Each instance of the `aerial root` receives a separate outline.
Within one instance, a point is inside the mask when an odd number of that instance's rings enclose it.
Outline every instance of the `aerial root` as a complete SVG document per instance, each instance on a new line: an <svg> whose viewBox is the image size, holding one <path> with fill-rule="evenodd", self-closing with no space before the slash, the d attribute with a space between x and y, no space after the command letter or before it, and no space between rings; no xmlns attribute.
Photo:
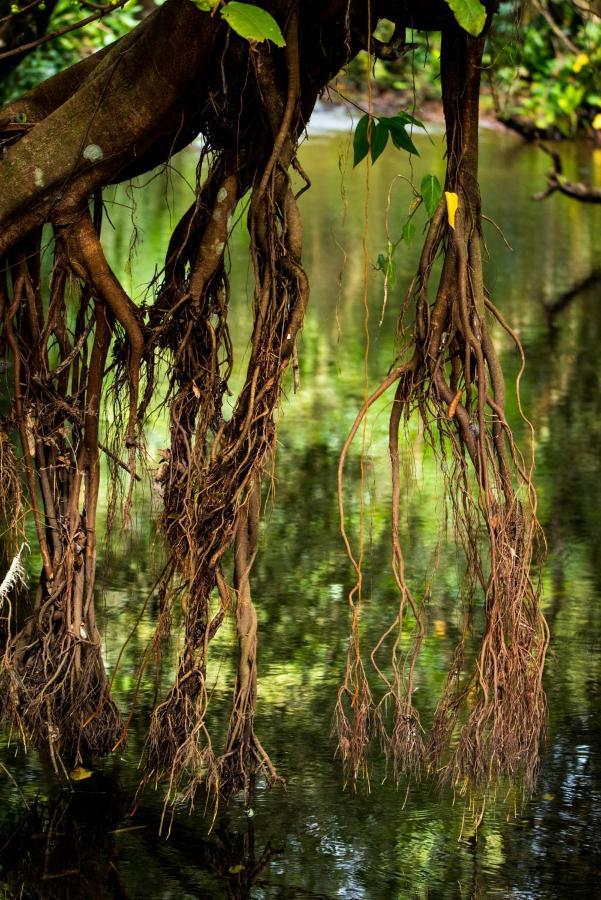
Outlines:
<svg viewBox="0 0 601 900"><path fill-rule="evenodd" d="M484 292L480 246L480 201L477 184L477 99L482 40L443 34L443 86L448 144L446 190L457 194L458 210L451 224L444 197L430 222L417 272L403 305L397 333L406 341L391 372L361 408L341 453L338 482L342 535L358 581L349 597L352 621L346 672L335 715L339 750L353 779L367 771L370 744L377 735L397 777L404 773L419 774L424 767L455 783L486 785L503 776L521 780L530 790L536 773L546 713L542 676L549 634L540 609L540 583L533 572L535 548L543 542L536 514L536 495L532 481L533 464L527 465L516 445L505 414L505 384L484 311L489 310L516 343L522 364L517 383L518 397L525 356L516 336ZM462 589L465 605L463 632L430 731L423 741L419 715L411 703L418 676L418 655L425 636L424 600L414 596L407 582L400 533L399 431L404 417L419 413L425 437L448 473L445 482L454 517L456 535L466 555L466 570ZM397 388L390 416L389 444L392 479L392 568L401 600L394 619L371 653L372 668L384 689L382 700L374 700L363 665L360 644L361 568L346 531L343 500L343 471L352 441L374 402L395 384ZM479 593L487 622L471 673L466 652L473 625L474 604ZM427 289L437 255L444 256L436 298L430 303ZM413 338L408 341L403 316L413 301L416 311ZM403 633L411 635L408 649L400 650ZM386 646L391 647L388 666L382 657ZM464 75L457 81L457 64ZM447 63L455 52L454 66Z"/></svg>
<svg viewBox="0 0 601 900"><path fill-rule="evenodd" d="M162 527L174 564L168 577L184 594L184 641L175 686L153 714L146 750L144 784L157 779L168 781L168 802L177 795L191 802L199 782L226 796L243 789L248 796L259 770L271 783L278 777L253 728L256 699L256 615L250 592L249 574L256 548L261 475L275 444L275 413L308 298L308 283L301 264L302 231L288 171L294 160L301 123L298 116L298 32L295 11L287 29L287 87L282 90L277 72L267 85L259 80L272 69L269 50L261 47L256 65L257 91L273 134L250 166L226 153L215 153L205 185L199 188L197 202L185 215L176 232L186 241L180 250L170 245L164 281L156 302L161 315L150 312L157 349L167 351L173 364L169 399L170 443L160 484L164 505ZM227 319L230 289L223 262L230 220L246 187L251 187L248 221L255 281L251 351L245 380L230 418L226 420L221 409L232 365ZM234 546L236 610L239 651L238 675L224 752L216 759L209 736L207 675L210 643L221 624L229 592L220 569L229 547ZM221 600L220 612L213 616L211 606L215 587ZM187 274L180 261L191 261Z"/></svg>

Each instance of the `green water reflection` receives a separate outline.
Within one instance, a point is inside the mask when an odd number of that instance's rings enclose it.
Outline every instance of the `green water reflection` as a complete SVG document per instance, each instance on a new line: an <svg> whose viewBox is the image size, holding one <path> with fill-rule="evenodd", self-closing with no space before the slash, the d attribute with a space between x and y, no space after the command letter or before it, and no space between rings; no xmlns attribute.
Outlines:
<svg viewBox="0 0 601 900"><path fill-rule="evenodd" d="M149 794L133 819L130 815L143 728L154 691L152 670L140 690L138 719L128 749L73 794L55 788L44 761L7 752L2 755L32 808L24 818L23 801L11 781L2 779L2 874L17 897L81 897L524 897L594 896L601 877L601 753L599 715L601 660L601 314L599 288L583 291L549 328L542 306L601 263L601 212L558 198L536 205L528 197L543 184L547 160L540 152L502 134L482 134L482 190L485 214L503 229L511 253L493 224L485 225L488 246L487 281L496 302L518 330L529 354L522 395L537 432L537 484L550 553L545 575L545 607L554 636L546 676L550 712L548 737L537 796L509 818L505 804L489 808L477 837L462 829L463 803L430 784L400 790L376 777L371 790L345 791L330 732L331 711L344 663L348 622L346 599L352 576L339 538L335 487L338 452L363 395L363 307L365 172L349 168L348 140L341 134L315 133L304 147L302 160L314 186L302 199L312 297L301 349L302 390L286 402L281 416L275 491L252 583L260 618L260 705L256 728L287 781L287 790L258 791L252 819L238 805L220 816L211 835L201 807L191 818L179 813L169 841L157 838L160 798ZM428 638L418 672L416 702L426 722L435 705L458 634L460 561L442 533L442 484L414 426L406 446L407 483L403 535L413 585L423 587L440 548L440 570L428 609ZM104 235L108 251L138 300L161 263L171 228L188 203L196 158L191 151L143 191L117 191L108 208L115 228ZM100 590L111 667L160 566L152 526L152 498L147 490L130 533L121 532L105 552ZM389 571L386 447L386 406L384 401L369 419L365 498L371 514L367 550L366 632L375 636L393 613L396 595ZM388 150L371 174L367 243L372 262L385 245L384 210L392 178L443 172L443 139L419 140L421 155L411 174L406 159ZM391 291L382 324L382 276L371 271L369 379L373 386L391 362L400 288ZM238 377L243 369L249 329L250 280L242 228L232 242L232 319ZM114 683L125 710L135 685L137 667L151 633L152 603L131 639ZM214 650L215 728L219 731L227 705L231 630L225 629ZM584 178L600 178L601 151L566 149L567 166ZM412 195L406 182L395 181L389 228L397 238ZM356 458L349 463L347 502L356 533L358 468ZM400 254L399 283L405 285L416 265L419 240ZM151 455L166 442L165 422L158 421L148 440ZM500 333L496 336L509 374L520 364ZM525 438L514 401L509 410L517 432ZM131 262L132 216L138 229Z"/></svg>

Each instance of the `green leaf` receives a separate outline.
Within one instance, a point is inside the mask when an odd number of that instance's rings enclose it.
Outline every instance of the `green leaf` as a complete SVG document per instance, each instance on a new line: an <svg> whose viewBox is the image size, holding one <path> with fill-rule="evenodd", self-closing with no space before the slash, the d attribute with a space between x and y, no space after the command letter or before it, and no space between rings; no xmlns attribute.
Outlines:
<svg viewBox="0 0 601 900"><path fill-rule="evenodd" d="M387 126L392 138L394 144L397 149L405 150L410 153L419 156L419 153L405 127L408 123L403 114L402 115L380 120L386 122Z"/></svg>
<svg viewBox="0 0 601 900"><path fill-rule="evenodd" d="M425 129L424 123L410 114L404 111L400 111L394 118L396 120L402 121L406 124L411 124L415 126L420 128Z"/></svg>
<svg viewBox="0 0 601 900"><path fill-rule="evenodd" d="M354 168L367 156L369 150L368 135L368 130L370 119L369 115L364 115L359 121L355 130L353 145L354 145Z"/></svg>
<svg viewBox="0 0 601 900"><path fill-rule="evenodd" d="M460 26L473 36L478 36L483 30L486 20L486 11L480 0L446 0Z"/></svg>
<svg viewBox="0 0 601 900"><path fill-rule="evenodd" d="M397 271L395 262L393 256L395 249L394 245L390 242L388 242L387 249L387 253L379 253L375 269L382 272L390 288L395 286L397 278Z"/></svg>
<svg viewBox="0 0 601 900"><path fill-rule="evenodd" d="M415 234L415 225L411 222L407 222L403 227L402 231L401 240L405 241L409 246L412 241Z"/></svg>
<svg viewBox="0 0 601 900"><path fill-rule="evenodd" d="M389 132L386 121L383 120L372 126L370 138L371 138L371 151L372 161L374 164L384 150L388 142Z"/></svg>
<svg viewBox="0 0 601 900"><path fill-rule="evenodd" d="M437 177L433 175L425 175L421 182L420 190L428 217L432 218L441 199L442 195L442 188Z"/></svg>
<svg viewBox="0 0 601 900"><path fill-rule="evenodd" d="M199 10L207 12L211 12L217 6L218 0L192 0Z"/></svg>
<svg viewBox="0 0 601 900"><path fill-rule="evenodd" d="M285 46L285 40L277 22L267 11L248 3L243 3L232 0L223 7L221 12L222 16L236 33L250 41L259 41L270 40L279 47Z"/></svg>

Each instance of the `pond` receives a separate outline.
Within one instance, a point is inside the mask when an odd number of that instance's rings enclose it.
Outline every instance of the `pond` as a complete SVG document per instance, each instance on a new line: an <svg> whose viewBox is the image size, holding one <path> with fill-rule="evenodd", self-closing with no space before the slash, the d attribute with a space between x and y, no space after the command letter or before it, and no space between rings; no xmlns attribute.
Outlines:
<svg viewBox="0 0 601 900"><path fill-rule="evenodd" d="M305 260L313 290L300 348L301 388L295 396L291 382L281 411L275 477L251 585L260 618L258 732L287 786L258 790L249 816L241 801L216 812L200 798L193 814L177 809L169 837L158 835L162 796L149 791L132 812L145 725L156 689L152 665L136 690L138 669L152 631L154 597L139 618L161 564L153 523L158 505L149 488L142 490L131 530L117 529L103 548L98 599L106 640L106 661L112 673L122 644L129 638L114 678L115 695L124 713L138 696L128 744L73 790L57 785L44 758L21 752L4 736L0 780L0 879L7 897L243 898L554 897L598 895L601 876L601 311L599 283L583 289L552 318L544 308L601 265L601 212L556 196L540 204L529 198L543 187L548 158L509 135L484 130L481 139L481 182L487 247L486 279L493 298L521 336L529 360L522 384L523 403L536 428L537 486L549 550L544 576L544 608L553 635L545 678L550 722L538 784L530 801L500 790L476 833L464 798L432 782L396 787L376 764L371 786L346 787L331 732L332 712L345 661L349 621L347 594L354 581L339 533L335 477L340 449L364 395L365 359L370 388L384 376L393 358L395 324L403 292L417 264L422 218L412 245L398 249L398 278L383 309L383 276L371 266L386 246L386 226L396 240L413 197L407 180L444 172L442 133L416 138L421 156L411 162L389 147L371 173L367 198L365 167L352 170L347 120L320 113L301 152L313 185L301 200L305 231ZM459 633L461 561L444 526L443 481L415 426L410 423L404 455L403 538L411 583L422 590L438 556L438 574L427 609L428 637L418 671L416 702L424 721L432 714ZM120 189L107 197L110 220L103 237L113 263L138 301L162 260L170 231L189 201L197 154L188 150L143 189ZM367 510L365 632L376 636L394 614L395 588L389 569L389 519L386 453L387 400L369 416L363 501ZM247 261L244 228L238 229L232 242L232 323L238 376L247 358L251 274ZM231 686L232 629L227 627L212 652L215 732L222 728ZM567 171L598 182L601 172L601 149L563 147ZM349 460L345 496L356 542L360 484L357 453ZM152 460L167 443L165 421L158 415L147 437ZM520 362L502 334L495 334L507 374L516 376ZM364 272L368 263L370 346L366 355ZM520 441L529 441L514 399L508 409ZM177 648L177 627L162 682L164 692Z"/></svg>

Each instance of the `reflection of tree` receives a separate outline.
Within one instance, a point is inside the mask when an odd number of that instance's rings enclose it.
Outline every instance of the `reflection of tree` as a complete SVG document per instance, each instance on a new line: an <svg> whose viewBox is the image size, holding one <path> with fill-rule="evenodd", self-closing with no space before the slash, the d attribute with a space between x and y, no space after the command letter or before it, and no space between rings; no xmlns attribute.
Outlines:
<svg viewBox="0 0 601 900"><path fill-rule="evenodd" d="M122 794L111 780L96 774L73 792L56 794L46 801L37 800L13 819L4 823L0 833L3 885L13 896L51 900L112 897L121 898L140 896L139 889L143 888L146 896L159 896L159 892L148 893L154 871L160 876L160 896L223 896L235 900L252 897L252 887L258 884L270 862L278 853L268 840L262 850L257 850L253 822L249 818L241 831L232 828L225 818L218 822L210 838L204 838L184 821L178 823L169 841L158 840L159 815L147 808L133 819L126 817L132 799Z"/></svg>
<svg viewBox="0 0 601 900"><path fill-rule="evenodd" d="M548 510L544 523L550 544L551 563L558 578L566 561L562 554L565 547L583 547L590 561L590 577L597 593L601 593L601 573L598 565L601 543L601 372L598 362L598 350L601 340L601 318L598 313L598 295L591 285L571 309L562 329L552 328L534 351L540 360L545 354L550 363L538 370L543 379L537 385L535 420L539 429L544 426L549 431L539 451L539 470L545 478L545 493L548 497Z"/></svg>

